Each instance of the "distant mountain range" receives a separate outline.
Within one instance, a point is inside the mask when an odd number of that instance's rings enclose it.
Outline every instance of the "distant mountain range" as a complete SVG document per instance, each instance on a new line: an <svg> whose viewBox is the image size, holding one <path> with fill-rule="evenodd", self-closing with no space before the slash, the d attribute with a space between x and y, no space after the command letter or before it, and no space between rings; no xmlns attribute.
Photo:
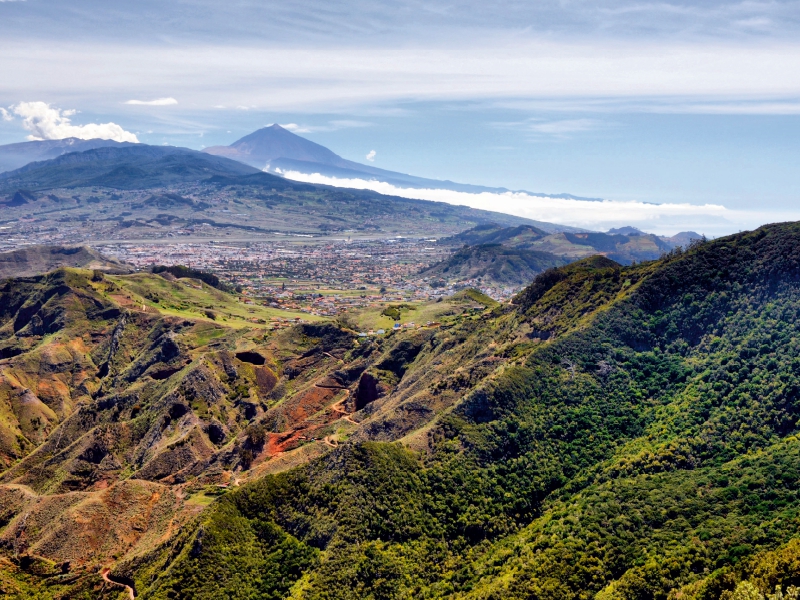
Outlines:
<svg viewBox="0 0 800 600"><path fill-rule="evenodd" d="M438 243L443 245L476 247L480 246L501 245L505 248L510 248L547 253L563 259L574 260L597 254L602 254L622 264L630 264L635 261L653 260L677 246L687 246L693 240L701 239L702 236L694 232L682 232L671 237L663 237L643 232L633 227L625 227L611 230L607 233L593 232L549 232L530 225L522 225L509 227L491 223L484 223L451 237L441 239Z"/></svg>
<svg viewBox="0 0 800 600"><path fill-rule="evenodd" d="M0 174L0 190L20 189L29 190L99 186L117 189L145 189L218 177L235 177L249 175L257 175L275 180L276 185L282 187L281 179L261 173L256 169L235 161L183 148L154 146L139 144L122 145L118 144L60 155L53 159L30 163L16 170Z"/></svg>
<svg viewBox="0 0 800 600"><path fill-rule="evenodd" d="M422 189L443 189L471 193L491 192L502 193L511 191L505 188L482 186L458 183L447 180L434 180L382 169L344 159L327 148L295 134L277 124L273 124L249 134L229 146L215 146L204 149L205 153L230 158L268 172L283 174L291 171L309 175L314 174L343 179L364 179L381 181L400 187ZM598 198L583 198L567 194L550 194L527 192L532 195L545 197L588 200L601 200Z"/></svg>
<svg viewBox="0 0 800 600"><path fill-rule="evenodd" d="M495 244L480 244L472 246L466 246L458 250L448 258L421 271L420 276L432 279L440 279L447 282L461 283L470 282L476 285L522 287L534 279L536 275L547 269L565 265L568 261L549 252L538 251Z"/></svg>
<svg viewBox="0 0 800 600"><path fill-rule="evenodd" d="M85 140L76 138L65 138L67 139L22 142L0 146L0 173L17 169L36 161L42 161L52 159L65 154L84 151L104 147L119 147L135 145L126 142L122 143L110 140L96 139Z"/></svg>
<svg viewBox="0 0 800 600"><path fill-rule="evenodd" d="M57 156L49 160L32 162L16 170L0 173L0 237L16 244L45 243L79 244L98 239L145 239L192 235L213 239L234 234L251 238L281 232L306 235L327 235L346 232L438 238L489 221L511 226L525 224L550 231L578 231L568 227L444 203L390 196L367 190L353 190L296 182L225 157L183 148L129 144L117 144ZM33 215L37 218L36 225L27 223Z"/></svg>

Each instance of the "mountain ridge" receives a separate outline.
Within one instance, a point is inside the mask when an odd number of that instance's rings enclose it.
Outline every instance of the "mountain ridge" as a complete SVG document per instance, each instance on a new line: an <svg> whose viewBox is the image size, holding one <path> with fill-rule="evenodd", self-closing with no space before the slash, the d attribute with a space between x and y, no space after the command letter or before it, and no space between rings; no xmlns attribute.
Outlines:
<svg viewBox="0 0 800 600"><path fill-rule="evenodd" d="M86 246L77 247L47 246L32 245L13 251L0 253L0 279L5 279L11 277L26 277L44 274L57 268L66 266L121 273L131 271L129 267L117 261L109 259L98 252Z"/></svg>
<svg viewBox="0 0 800 600"><path fill-rule="evenodd" d="M0 474L3 503L0 538L2 584L20 599L29 591L98 599L103 580L91 564L109 564L116 579L130 581L143 599L206 599L228 596L342 600L361 598L600 600L668 599L731 600L737 586L755 586L760 595L797 581L800 497L800 362L800 223L784 223L675 249L656 260L623 266L604 256L591 257L541 273L512 303L477 309L465 299L434 301L438 322L380 337L359 336L346 321L306 324L274 334L221 324L180 303L194 287L143 274L91 280L89 273L65 270L23 282L31 290L1 288L0 324L3 346L20 352L0 361L3 374L28 401L9 403L30 442L24 456ZM62 543L88 512L53 508L58 492L70 487L102 503L133 485L129 496L137 507L159 486L177 525L167 536L154 536L154 520L141 520L132 542L103 545L117 535L104 519L97 521L97 542ZM74 398L52 385L23 385L27 373L46 373L54 381L69 371ZM57 524L52 539L41 526L49 517ZM234 307L233 299L220 294L218 303ZM65 559L67 577L57 576Z"/></svg>
<svg viewBox="0 0 800 600"><path fill-rule="evenodd" d="M315 174L344 179L362 179L366 176L400 187L421 188L440 188L469 193L493 192L502 194L510 189L458 183L447 180L435 180L387 170L344 159L327 148L293 133L276 124L258 130L236 141L229 146L216 146L205 148L203 152L235 159L265 171L283 175L294 170L306 174ZM569 194L550 194L525 192L532 195L544 197L598 201L602 199L580 197Z"/></svg>
<svg viewBox="0 0 800 600"><path fill-rule="evenodd" d="M132 189L162 186L185 181L197 181L215 176L239 176L259 173L256 169L228 159L208 155L184 148L152 146L132 144L119 147L115 146L96 148L84 151L67 153L48 160L30 163L18 169L0 174L0 189L6 190L20 188L36 191L58 188L97 186L124 189Z"/></svg>
<svg viewBox="0 0 800 600"><path fill-rule="evenodd" d="M95 139L65 138L56 140L29 141L4 145L0 145L0 173L20 168L32 162L51 159L66 153L78 152L101 147L121 147L133 144L126 142L117 142L113 140Z"/></svg>

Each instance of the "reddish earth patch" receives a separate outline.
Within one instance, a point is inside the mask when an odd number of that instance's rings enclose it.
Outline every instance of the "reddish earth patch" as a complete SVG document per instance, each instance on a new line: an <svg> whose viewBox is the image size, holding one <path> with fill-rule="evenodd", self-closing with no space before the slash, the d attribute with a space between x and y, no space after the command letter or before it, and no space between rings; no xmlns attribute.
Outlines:
<svg viewBox="0 0 800 600"><path fill-rule="evenodd" d="M304 442L309 441L314 441L320 438L314 435L315 430L320 429L321 426L302 426L298 428L288 432L276 434L270 434L267 443L267 456L271 457L276 455L296 448Z"/></svg>
<svg viewBox="0 0 800 600"><path fill-rule="evenodd" d="M325 388L315 386L291 399L284 407L283 413L289 423L299 423L306 420L326 407L332 401L339 391L339 389Z"/></svg>

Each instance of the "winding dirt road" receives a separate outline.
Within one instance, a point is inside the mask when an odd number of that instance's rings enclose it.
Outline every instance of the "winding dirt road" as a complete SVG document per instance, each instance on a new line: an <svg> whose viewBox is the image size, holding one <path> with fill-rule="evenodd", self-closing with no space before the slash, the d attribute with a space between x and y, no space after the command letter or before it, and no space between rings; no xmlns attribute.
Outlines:
<svg viewBox="0 0 800 600"><path fill-rule="evenodd" d="M126 588L128 595L131 600L135 600L136 596L135 591L133 587L121 581L117 581L110 576L110 568L107 567L102 569L100 574L104 581L113 585L120 586Z"/></svg>

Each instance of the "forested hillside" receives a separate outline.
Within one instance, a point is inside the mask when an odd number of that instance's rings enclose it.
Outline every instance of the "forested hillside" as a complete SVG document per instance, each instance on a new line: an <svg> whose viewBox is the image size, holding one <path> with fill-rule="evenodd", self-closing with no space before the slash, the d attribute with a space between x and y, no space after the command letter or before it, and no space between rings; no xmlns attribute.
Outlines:
<svg viewBox="0 0 800 600"><path fill-rule="evenodd" d="M275 372L286 378L303 364L302 381L343 388L352 382L353 411L339 422L349 427L336 443L288 468L252 469L248 482L223 494L173 533L118 557L112 576L130 583L140 598L201 599L223 598L362 599L422 598L580 600L695 600L781 598L774 590L800 584L800 330L800 224L780 224L674 251L659 260L626 267L599 256L545 271L511 303L457 316L439 330L394 334L379 345L354 341L349 351L346 332L293 342L291 361L272 350ZM294 401L289 396L256 415L235 444L257 460L281 434L268 434L269 443L246 432L281 429L275 414L290 415ZM25 569L20 561L8 567L14 587L49 598L46 568ZM331 351L342 361L319 372L303 357L323 357ZM342 417L325 410L308 417L308 423ZM5 541L22 516L6 517ZM201 414L217 410L208 402Z"/></svg>
<svg viewBox="0 0 800 600"><path fill-rule="evenodd" d="M480 337L508 362L426 431L403 439L408 445L369 442L346 444L303 467L261 479L224 498L176 543L127 566L146 598L523 598L558 599L721 598L749 577L739 591L798 583L796 543L785 547L800 531L800 441L796 436L800 379L800 225L789 224L768 227L675 252L659 261L623 268L608 260L592 260L545 273L509 308L487 312L461 331L465 339ZM511 332L526 330L526 342Z"/></svg>
<svg viewBox="0 0 800 600"><path fill-rule="evenodd" d="M420 275L431 278L441 278L448 281L478 281L487 285L502 285L519 286L527 284L539 273L546 269L566 264L566 260L547 252L535 251L506 247L499 244L482 244L474 246L465 246L446 259L421 271Z"/></svg>

